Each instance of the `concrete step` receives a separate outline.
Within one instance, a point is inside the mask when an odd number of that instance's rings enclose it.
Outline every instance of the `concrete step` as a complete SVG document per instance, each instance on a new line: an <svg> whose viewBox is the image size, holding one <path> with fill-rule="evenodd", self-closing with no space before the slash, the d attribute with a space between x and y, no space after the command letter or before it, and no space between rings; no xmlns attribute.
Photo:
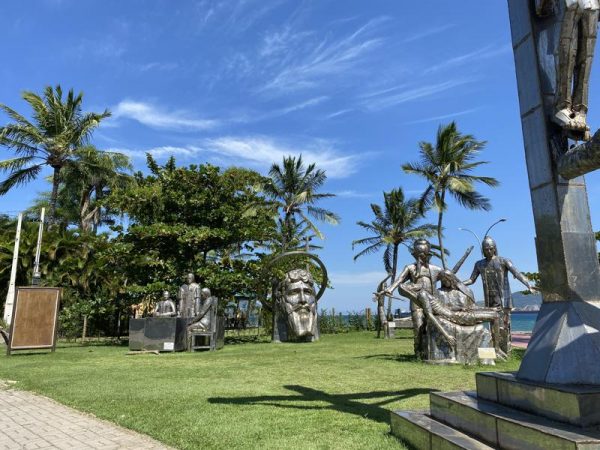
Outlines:
<svg viewBox="0 0 600 450"><path fill-rule="evenodd" d="M477 398L474 392L451 392L447 393L434 393L430 394L431 415L434 419L471 435L496 448L511 450L586 449L600 449L600 432L596 429L586 429L554 421L510 408L506 406Z"/></svg>
<svg viewBox="0 0 600 450"><path fill-rule="evenodd" d="M426 411L391 411L391 433L402 440L413 448L419 450L436 450L457 449L480 450L493 450L491 447L461 432L431 418Z"/></svg>
<svg viewBox="0 0 600 450"><path fill-rule="evenodd" d="M527 381L518 379L515 373L480 372L476 374L477 396L483 399L502 404L509 407L522 410L554 420L584 427L600 426L600 386L570 385L559 385Z"/></svg>

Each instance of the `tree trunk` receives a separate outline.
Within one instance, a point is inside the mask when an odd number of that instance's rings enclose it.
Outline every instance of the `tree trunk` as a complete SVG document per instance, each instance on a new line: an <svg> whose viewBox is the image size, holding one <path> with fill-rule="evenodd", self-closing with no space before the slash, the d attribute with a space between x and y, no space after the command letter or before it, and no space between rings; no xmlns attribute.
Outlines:
<svg viewBox="0 0 600 450"><path fill-rule="evenodd" d="M442 237L442 232L443 210L445 196L445 192L442 192L441 199L441 203L438 218L437 230L439 247L440 247L440 255L442 263L442 266L445 271L446 268L446 262L444 249Z"/></svg>
<svg viewBox="0 0 600 450"><path fill-rule="evenodd" d="M85 343L87 332L87 327L88 317L89 316L85 315L83 317L83 321L82 340L82 344Z"/></svg>
<svg viewBox="0 0 600 450"><path fill-rule="evenodd" d="M392 275L390 283L392 286L395 281L397 273L397 265L399 244L394 244L393 256L392 269ZM387 316L389 317L392 313L392 298L390 297L389 296L388 301Z"/></svg>
<svg viewBox="0 0 600 450"><path fill-rule="evenodd" d="M52 224L57 224L56 215L56 211L58 196L58 192L60 181L60 174L61 166L56 166L52 168L54 169L52 183L52 190L50 202L49 223Z"/></svg>

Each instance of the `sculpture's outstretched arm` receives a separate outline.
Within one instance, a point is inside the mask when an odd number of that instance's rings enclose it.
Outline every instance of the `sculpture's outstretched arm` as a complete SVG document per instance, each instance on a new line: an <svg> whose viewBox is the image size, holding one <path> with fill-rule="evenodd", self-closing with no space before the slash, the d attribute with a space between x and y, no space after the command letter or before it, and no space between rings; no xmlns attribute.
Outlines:
<svg viewBox="0 0 600 450"><path fill-rule="evenodd" d="M477 265L475 265L471 275L470 278L462 282L466 286L474 284L477 279L479 275L479 271Z"/></svg>
<svg viewBox="0 0 600 450"><path fill-rule="evenodd" d="M529 292L532 293L535 291L530 284L528 280L512 263L509 259L505 259L505 264L508 270L512 273L514 277L524 285L525 285Z"/></svg>

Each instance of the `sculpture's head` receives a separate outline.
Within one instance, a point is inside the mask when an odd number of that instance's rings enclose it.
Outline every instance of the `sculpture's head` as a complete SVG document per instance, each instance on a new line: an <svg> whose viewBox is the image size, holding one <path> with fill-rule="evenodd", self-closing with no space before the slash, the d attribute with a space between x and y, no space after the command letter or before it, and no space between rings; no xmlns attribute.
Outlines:
<svg viewBox="0 0 600 450"><path fill-rule="evenodd" d="M439 278L443 287L449 289L456 289L460 280L457 277L452 271L448 270L444 270L440 273Z"/></svg>
<svg viewBox="0 0 600 450"><path fill-rule="evenodd" d="M486 258L492 258L493 256L497 256L497 247L495 242L491 237L487 236L483 239L482 246L482 252Z"/></svg>
<svg viewBox="0 0 600 450"><path fill-rule="evenodd" d="M301 338L314 336L316 332L317 320L317 305L315 297L314 281L311 275L307 270L301 269L295 269L286 273L285 278L282 283L278 301L279 301L280 310L286 315L290 335Z"/></svg>
<svg viewBox="0 0 600 450"><path fill-rule="evenodd" d="M200 293L202 301L203 300L205 300L211 297L211 293L210 289L205 287L206 288L202 288Z"/></svg>
<svg viewBox="0 0 600 450"><path fill-rule="evenodd" d="M163 290L162 296L164 301L170 300L170 295L169 291L165 290L164 292Z"/></svg>
<svg viewBox="0 0 600 450"><path fill-rule="evenodd" d="M193 273L188 273L186 279L188 284L191 284L195 282L195 277Z"/></svg>
<svg viewBox="0 0 600 450"><path fill-rule="evenodd" d="M416 239L413 244L413 248L411 252L414 257L418 261L422 263L428 263L431 257L431 244L425 239Z"/></svg>

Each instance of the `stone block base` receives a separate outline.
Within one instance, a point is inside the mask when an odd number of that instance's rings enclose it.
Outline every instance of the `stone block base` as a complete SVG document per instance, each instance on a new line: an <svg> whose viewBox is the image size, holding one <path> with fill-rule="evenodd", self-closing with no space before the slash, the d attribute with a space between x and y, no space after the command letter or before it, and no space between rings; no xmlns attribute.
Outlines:
<svg viewBox="0 0 600 450"><path fill-rule="evenodd" d="M459 448L476 449L494 448L515 450L528 449L538 450L555 449L600 449L600 430L598 422L600 388L589 387L544 385L517 380L513 373L481 373L477 376L477 392L430 393L430 410L423 412L391 412L391 432L414 448L419 449Z"/></svg>

